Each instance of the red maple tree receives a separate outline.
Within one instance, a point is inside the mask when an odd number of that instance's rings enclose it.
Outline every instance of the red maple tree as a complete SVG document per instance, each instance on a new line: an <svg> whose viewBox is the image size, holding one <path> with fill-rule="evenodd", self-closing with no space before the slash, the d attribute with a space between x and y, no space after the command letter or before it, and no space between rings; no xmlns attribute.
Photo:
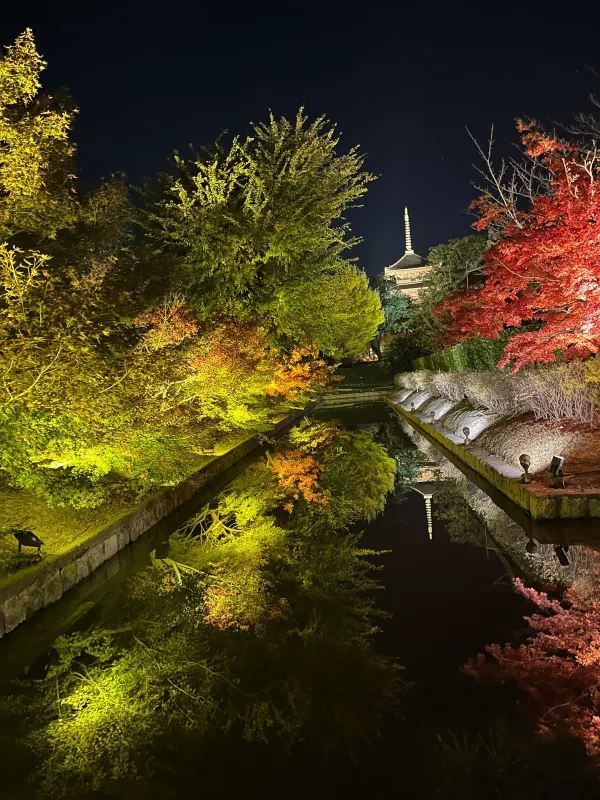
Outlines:
<svg viewBox="0 0 600 800"><path fill-rule="evenodd" d="M511 365L515 372L527 363L556 361L558 351L562 360L583 359L600 351L600 154L595 141L574 144L546 134L536 124L519 122L518 128L521 133L526 162L518 167L512 178L496 192L486 192L472 204L479 216L475 229L494 228L501 236L484 254L484 284L449 297L435 311L449 319L449 344L477 336L495 337L506 328L535 323L530 329L510 337L498 367Z"/></svg>
<svg viewBox="0 0 600 800"><path fill-rule="evenodd" d="M565 594L563 602L549 598L547 594L526 587L517 578L514 583L519 592L534 604L538 611L525 619L531 630L528 641L516 647L509 644L493 644L486 647L486 653L479 655L465 665L465 672L481 680L498 684L514 681L526 698L525 708L535 720L538 731L545 736L571 735L581 740L590 756L600 761L600 603L595 595L581 596L570 589Z"/></svg>

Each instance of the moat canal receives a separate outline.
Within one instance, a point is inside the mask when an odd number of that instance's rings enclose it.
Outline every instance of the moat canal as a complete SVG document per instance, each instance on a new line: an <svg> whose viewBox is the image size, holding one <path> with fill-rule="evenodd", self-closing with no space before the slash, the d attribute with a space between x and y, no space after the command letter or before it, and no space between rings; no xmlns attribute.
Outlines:
<svg viewBox="0 0 600 800"><path fill-rule="evenodd" d="M453 467L405 430L385 405L324 411L231 473L204 499L193 519L164 527L133 545L130 566L90 592L68 596L0 642L0 676L4 693L0 714L1 798L11 800L34 797L96 798L261 797L478 798L590 798L599 796L581 749L574 742L541 742L519 712L512 687L490 688L463 674L461 666L491 642L522 641L528 607L512 587L512 577L545 584L586 568L586 554L596 547L592 537L572 541L568 568L557 561L551 526L532 552L530 535ZM428 522L424 496L431 494L432 520Z"/></svg>

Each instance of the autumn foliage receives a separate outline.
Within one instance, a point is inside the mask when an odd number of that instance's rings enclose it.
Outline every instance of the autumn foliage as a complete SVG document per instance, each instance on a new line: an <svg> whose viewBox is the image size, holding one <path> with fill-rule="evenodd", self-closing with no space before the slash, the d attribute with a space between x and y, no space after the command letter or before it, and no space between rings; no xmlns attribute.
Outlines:
<svg viewBox="0 0 600 800"><path fill-rule="evenodd" d="M293 508L293 501L302 498L307 502L324 506L329 503L329 495L319 489L318 482L321 469L317 460L311 455L307 454L301 450L297 449L277 454L271 457L269 462L272 470L278 478L280 487L291 499L285 503L284 508L291 512Z"/></svg>
<svg viewBox="0 0 600 800"><path fill-rule="evenodd" d="M303 391L322 389L339 379L334 376L336 367L326 365L324 361L318 357L318 353L308 347L298 347L293 349L289 355L282 354L276 366L273 380L266 390L267 397L281 397L292 400L296 399Z"/></svg>
<svg viewBox="0 0 600 800"><path fill-rule="evenodd" d="M581 595L571 589L567 591L563 602L549 598L546 594L524 586L520 580L515 579L516 589L536 607L536 613L525 618L531 630L528 640L519 646L494 644L486 647L486 654L480 654L465 666L465 672L482 680L494 683L515 682L526 698L525 707L536 723L539 733L546 736L570 735L581 740L590 756L600 760L600 603L595 595Z"/></svg>
<svg viewBox="0 0 600 800"><path fill-rule="evenodd" d="M525 181L523 186L501 186L499 192L487 192L472 204L480 219L473 225L477 230L492 229L501 235L484 255L484 284L452 296L436 308L436 312L449 320L449 344L478 336L496 338L506 327L519 328L527 324L527 329L511 337L499 363L500 368L510 364L515 372L529 362L556 362L559 351L561 360L583 359L600 352L600 161L595 142L571 143L546 134L535 125L520 122L518 128L521 133L525 162L515 180Z"/></svg>
<svg viewBox="0 0 600 800"><path fill-rule="evenodd" d="M199 325L192 312L186 305L183 298L169 297L157 308L146 309L135 318L134 323L136 327L142 331L141 347L148 352L154 352L167 347L177 346L183 342L194 337L199 331Z"/></svg>

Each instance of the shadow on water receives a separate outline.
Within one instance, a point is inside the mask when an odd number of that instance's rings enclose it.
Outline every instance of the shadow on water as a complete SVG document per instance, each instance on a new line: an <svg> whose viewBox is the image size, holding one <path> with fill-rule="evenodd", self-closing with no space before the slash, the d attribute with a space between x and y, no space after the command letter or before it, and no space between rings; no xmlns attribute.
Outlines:
<svg viewBox="0 0 600 800"><path fill-rule="evenodd" d="M129 640L116 636L118 650L98 666L88 653L79 669L98 683L111 671L124 684L143 673L146 687L160 680L165 690L151 695L156 710L140 733L119 710L123 752L144 754L139 781L126 773L94 790L85 785L63 797L106 798L237 797L241 795L279 797L460 798L468 800L483 798L591 798L599 796L580 748L573 743L546 744L536 739L517 715L513 690L484 687L461 674L461 665L491 641L510 641L523 633L524 600L512 591L506 558L494 548L456 539L435 510L431 537L422 494L409 489L416 451L384 405L323 410L314 415L317 422L340 419L345 433L329 439L319 428L320 445L299 435L290 452L307 447L332 495L330 507L288 499L294 511L274 507L283 501L263 458L257 454L232 470L190 504L121 554L115 563L0 643L0 658L5 678L20 673L27 664L31 673L43 678L47 663L57 665L50 645L64 632L112 631L126 621ZM166 561L151 558L178 526L199 511L195 531L211 554L176 536L171 540L170 560L185 559L209 578L200 591L195 575L174 579ZM96 690L62 672L55 680L63 697L77 691L78 713L65 719L64 731L95 760L99 752L73 724L99 702ZM405 478L380 513L361 521L353 506L373 509L389 475L385 461L368 441L380 441ZM215 536L215 523L234 528L242 519L251 521L247 541L258 543L249 557L231 537ZM267 568L257 555L267 544L276 555L274 568ZM33 796L16 779L7 800ZM277 474L290 476L283 450ZM51 703L42 697L43 718L52 717ZM356 547L386 551L385 555L358 553ZM203 669L182 671L182 664L194 662ZM219 547L235 548L219 562ZM117 747L108 751L118 764L122 754ZM204 619L197 618L195 603L203 603ZM364 567L370 563L378 568L372 577ZM69 744L54 740L58 752Z"/></svg>

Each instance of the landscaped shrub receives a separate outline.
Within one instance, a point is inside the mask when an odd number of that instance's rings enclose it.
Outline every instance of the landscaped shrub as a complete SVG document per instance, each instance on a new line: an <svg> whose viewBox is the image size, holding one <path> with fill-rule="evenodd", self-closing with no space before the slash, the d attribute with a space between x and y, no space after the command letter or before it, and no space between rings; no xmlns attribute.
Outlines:
<svg viewBox="0 0 600 800"><path fill-rule="evenodd" d="M597 410L600 409L600 355L598 355L589 359L585 363L585 380L589 395Z"/></svg>
<svg viewBox="0 0 600 800"><path fill-rule="evenodd" d="M433 373L426 370L417 371L397 373L394 377L395 384L400 387L405 388L409 388L413 390L422 390L427 389L435 392L436 390L433 384Z"/></svg>
<svg viewBox="0 0 600 800"><path fill-rule="evenodd" d="M508 334L504 334L497 339L477 338L466 340L456 345L413 360L413 366L415 370L437 370L462 372L467 371L483 371L495 369L497 364L501 357L508 338Z"/></svg>
<svg viewBox="0 0 600 800"><path fill-rule="evenodd" d="M441 372L436 372L432 378L432 383L437 394L447 399L457 403L464 399L464 388L460 381L457 381L455 373Z"/></svg>
<svg viewBox="0 0 600 800"><path fill-rule="evenodd" d="M458 381L464 388L464 395L472 405L478 408L483 408L493 413L503 414L508 416L520 412L517 396L518 392L518 383L512 375L495 371L458 373L457 377Z"/></svg>
<svg viewBox="0 0 600 800"><path fill-rule="evenodd" d="M526 410L534 413L535 418L548 420L571 419L587 424L593 424L596 412L591 384L586 383L586 371L584 363L574 361L554 367L550 366L536 367L523 370L513 377L518 387L518 401Z"/></svg>
<svg viewBox="0 0 600 800"><path fill-rule="evenodd" d="M595 376L594 365L578 362L571 362L566 364L537 366L522 369L517 375L497 370L463 372L459 371L432 372L427 370L421 370L396 376L397 385L431 393L457 403L464 399L472 406L504 416L532 413L536 420L573 420L587 425L593 424L600 404L599 382L592 380Z"/></svg>

